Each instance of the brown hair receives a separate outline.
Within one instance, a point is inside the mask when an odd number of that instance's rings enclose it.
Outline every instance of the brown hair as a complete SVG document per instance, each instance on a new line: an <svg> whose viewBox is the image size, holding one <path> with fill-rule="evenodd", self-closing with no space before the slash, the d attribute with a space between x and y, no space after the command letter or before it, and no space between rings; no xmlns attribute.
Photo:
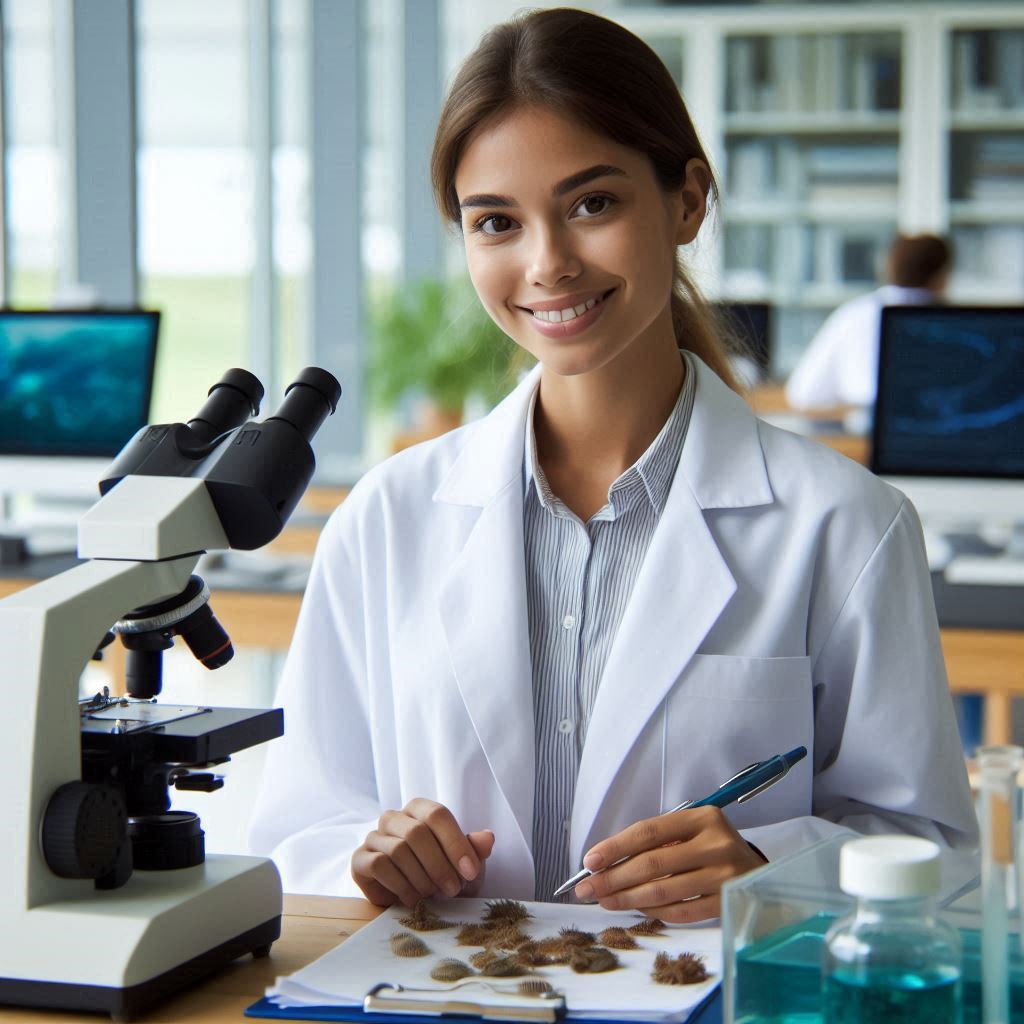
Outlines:
<svg viewBox="0 0 1024 1024"><path fill-rule="evenodd" d="M952 265L952 247L948 241L936 235L924 234L912 236L899 234L892 242L887 258L887 275L891 283L905 288L925 288L931 286L939 274Z"/></svg>
<svg viewBox="0 0 1024 1024"><path fill-rule="evenodd" d="M647 44L619 24L588 12L567 8L529 11L491 29L461 67L450 88L440 116L431 162L432 183L439 210L452 222L462 222L454 181L459 161L474 133L487 123L517 107L534 104L549 108L620 144L648 155L661 188L670 192L682 187L687 162L696 157L711 166L670 72ZM699 356L731 387L738 390L722 339L726 332L677 257L671 308L676 342ZM718 187L712 174L708 203L718 198Z"/></svg>

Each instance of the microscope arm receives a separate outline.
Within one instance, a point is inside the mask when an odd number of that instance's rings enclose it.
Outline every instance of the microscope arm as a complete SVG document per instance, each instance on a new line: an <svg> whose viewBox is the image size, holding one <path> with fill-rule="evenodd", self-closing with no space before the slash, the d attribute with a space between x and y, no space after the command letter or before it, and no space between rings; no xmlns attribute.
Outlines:
<svg viewBox="0 0 1024 1024"><path fill-rule="evenodd" d="M80 523L80 555L94 559L0 601L0 651L4 651L7 678L17 681L18 688L11 696L17 702L7 740L0 748L0 771L14 797L14 814L7 830L0 831L0 863L7 865L12 877L26 882L1 887L0 920L6 919L7 901L17 901L20 910L92 889L92 880L59 878L48 869L39 840L46 805L59 786L81 777L81 734L77 700L80 675L110 626L130 610L181 593L203 550L227 546L227 541L203 481L189 478L128 477L97 502Z"/></svg>

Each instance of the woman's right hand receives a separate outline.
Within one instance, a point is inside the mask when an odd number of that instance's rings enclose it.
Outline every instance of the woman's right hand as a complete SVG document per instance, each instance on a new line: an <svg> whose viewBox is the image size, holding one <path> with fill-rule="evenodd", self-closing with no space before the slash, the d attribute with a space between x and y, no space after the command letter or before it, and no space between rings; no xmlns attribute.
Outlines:
<svg viewBox="0 0 1024 1024"><path fill-rule="evenodd" d="M401 811L387 811L380 817L377 829L369 833L361 846L354 852L351 863L352 876L368 900L379 906L390 906L398 901L412 908L418 901L442 893L449 897L474 894L482 883L486 860L493 850L494 834L489 830L465 834L447 807L432 801L417 797Z"/></svg>

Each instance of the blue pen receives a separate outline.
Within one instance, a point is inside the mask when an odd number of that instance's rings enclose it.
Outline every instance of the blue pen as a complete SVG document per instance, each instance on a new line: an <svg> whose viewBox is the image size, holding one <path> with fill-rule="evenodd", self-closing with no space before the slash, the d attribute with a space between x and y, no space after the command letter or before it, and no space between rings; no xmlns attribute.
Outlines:
<svg viewBox="0 0 1024 1024"><path fill-rule="evenodd" d="M807 755L806 747L800 746L789 752L747 766L720 786L711 794L703 799L686 801L664 813L674 813L684 809L705 806L724 807L734 802L742 803L753 798L783 778L793 766ZM552 896L560 896L594 873L585 868L563 883ZM616 865L629 858L621 858Z"/></svg>

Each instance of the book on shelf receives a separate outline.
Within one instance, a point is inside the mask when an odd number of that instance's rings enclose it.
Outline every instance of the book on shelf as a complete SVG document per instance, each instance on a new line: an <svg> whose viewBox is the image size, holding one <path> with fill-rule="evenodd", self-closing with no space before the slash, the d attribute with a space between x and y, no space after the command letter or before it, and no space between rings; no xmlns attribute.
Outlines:
<svg viewBox="0 0 1024 1024"><path fill-rule="evenodd" d="M810 32L731 37L727 44L727 112L823 113L850 110L868 112L896 111L900 109L901 66L899 35L893 33L877 34Z"/></svg>

